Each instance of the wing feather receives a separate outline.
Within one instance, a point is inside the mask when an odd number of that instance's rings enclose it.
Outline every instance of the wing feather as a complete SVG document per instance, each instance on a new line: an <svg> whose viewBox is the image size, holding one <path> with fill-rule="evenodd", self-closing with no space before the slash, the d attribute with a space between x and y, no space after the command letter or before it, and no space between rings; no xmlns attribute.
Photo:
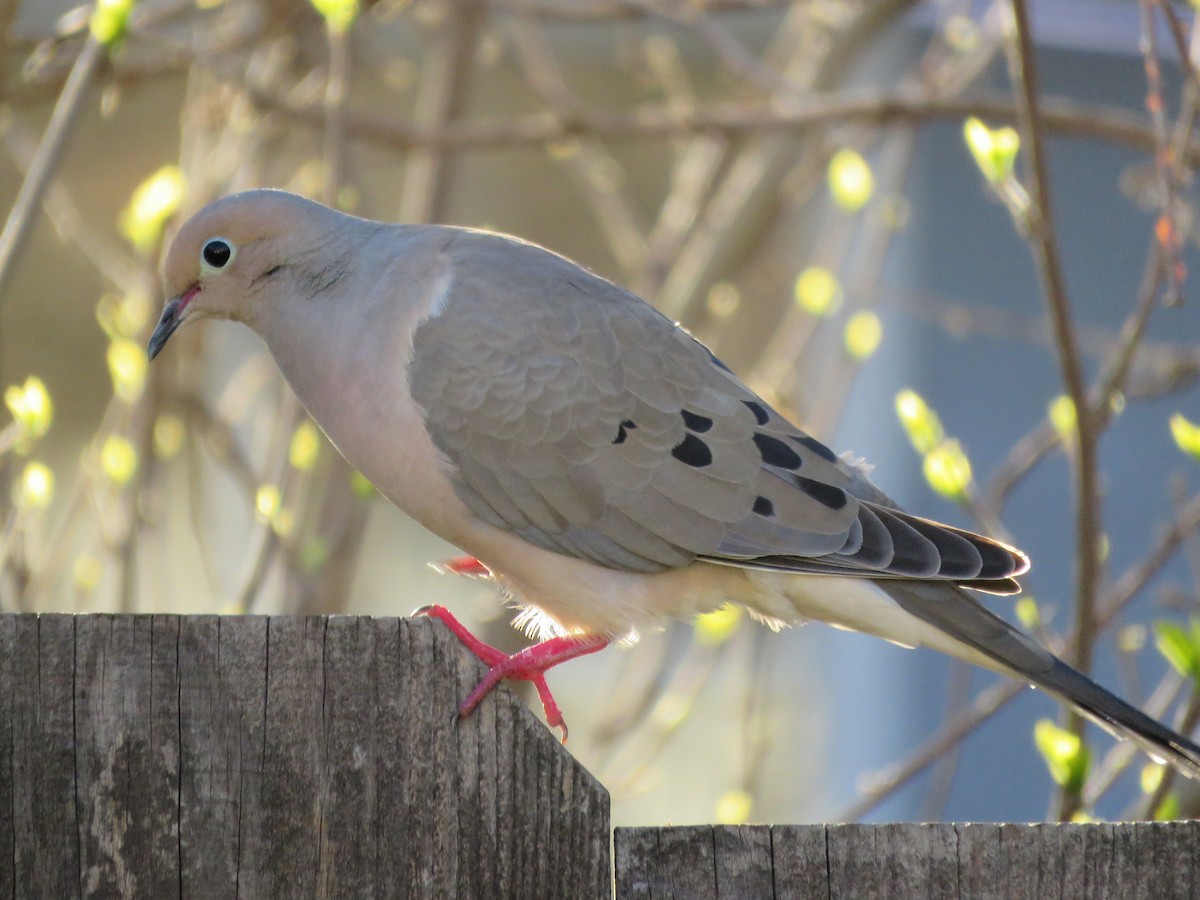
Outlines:
<svg viewBox="0 0 1200 900"><path fill-rule="evenodd" d="M452 290L440 313L422 322L415 332L409 384L435 444L448 461L456 492L477 516L543 547L630 571L651 572L685 565L698 558L725 564L800 572L889 578L942 579L1004 592L1028 565L1024 555L1005 544L905 514L868 479L865 468L837 455L783 418L687 334L633 295L536 246L485 233L456 231Z"/></svg>

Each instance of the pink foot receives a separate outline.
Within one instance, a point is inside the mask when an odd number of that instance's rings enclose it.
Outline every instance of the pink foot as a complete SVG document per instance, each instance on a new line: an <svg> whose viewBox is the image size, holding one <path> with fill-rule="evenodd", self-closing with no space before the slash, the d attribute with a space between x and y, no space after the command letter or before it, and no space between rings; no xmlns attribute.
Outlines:
<svg viewBox="0 0 1200 900"><path fill-rule="evenodd" d="M568 730L560 710L546 683L544 674L549 668L572 659L601 650L609 644L609 639L597 636L576 637L572 636L556 637L528 647L510 656L476 638L444 607L433 605L418 610L417 614L430 616L441 620L469 650L489 667L488 673L460 705L458 712L460 718L470 714L482 699L503 679L530 681L534 686L542 703L546 720L550 726L561 729L562 743L566 743Z"/></svg>

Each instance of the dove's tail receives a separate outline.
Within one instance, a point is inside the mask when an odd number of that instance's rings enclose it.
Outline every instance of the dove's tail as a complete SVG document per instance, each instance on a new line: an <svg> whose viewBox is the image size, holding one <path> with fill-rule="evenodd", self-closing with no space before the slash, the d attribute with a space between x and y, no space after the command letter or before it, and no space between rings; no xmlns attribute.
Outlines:
<svg viewBox="0 0 1200 900"><path fill-rule="evenodd" d="M956 587L942 583L882 579L874 582L908 613L951 637L974 652L956 654L975 661L980 654L998 669L1038 687L1072 704L1081 712L1117 736L1131 739L1155 757L1170 763L1186 776L1200 779L1200 747L1111 693L988 610L970 594Z"/></svg>

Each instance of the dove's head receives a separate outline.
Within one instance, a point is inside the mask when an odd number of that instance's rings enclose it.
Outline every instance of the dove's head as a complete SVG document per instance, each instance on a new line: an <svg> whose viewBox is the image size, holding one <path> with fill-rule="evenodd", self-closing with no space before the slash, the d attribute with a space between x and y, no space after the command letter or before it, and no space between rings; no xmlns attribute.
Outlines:
<svg viewBox="0 0 1200 900"><path fill-rule="evenodd" d="M233 319L254 326L271 311L279 309L294 291L296 273L316 246L329 246L331 236L347 222L358 221L291 193L272 190L252 190L222 198L204 207L183 225L173 240L163 262L161 274L167 300L159 322L150 339L147 352L152 360L175 331L187 322L203 318Z"/></svg>

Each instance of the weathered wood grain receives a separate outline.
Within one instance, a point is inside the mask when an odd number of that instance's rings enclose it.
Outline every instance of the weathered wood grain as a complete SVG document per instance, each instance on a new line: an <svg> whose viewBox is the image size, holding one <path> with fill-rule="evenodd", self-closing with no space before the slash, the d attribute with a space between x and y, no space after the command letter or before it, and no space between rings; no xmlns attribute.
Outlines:
<svg viewBox="0 0 1200 900"><path fill-rule="evenodd" d="M716 888L720 896L769 897L773 894L773 879L771 855L771 835L768 829L740 826L715 826L714 831L714 861L716 868Z"/></svg>
<svg viewBox="0 0 1200 900"><path fill-rule="evenodd" d="M0 897L608 897L611 892L607 793L561 749L551 732L505 691L497 691L465 722L454 718L455 707L481 674L481 666L436 621L361 618L0 615Z"/></svg>
<svg viewBox="0 0 1200 900"><path fill-rule="evenodd" d="M1200 897L1200 821L1185 822L1009 825L903 824L869 825L634 828L617 828L614 837L616 898L678 897L703 900L826 898L944 898L1017 900L1123 898L1171 900Z"/></svg>
<svg viewBox="0 0 1200 900"><path fill-rule="evenodd" d="M1063 825L955 825L707 826L617 829L610 859L608 794L559 747L552 733L504 690L494 693L469 720L456 721L455 706L481 675L481 666L437 622L383 618L0 615L0 897L426 897L601 898L610 896L614 875L618 898L1088 898L1200 899L1200 822Z"/></svg>
<svg viewBox="0 0 1200 900"><path fill-rule="evenodd" d="M17 770L13 753L14 741L14 694L12 690L0 690L0 855L11 850L14 862L6 865L0 862L0 897L16 897L15 866L17 844L14 813L16 807L15 784L12 776ZM0 630L0 686L15 687L13 670L15 647L16 629Z"/></svg>
<svg viewBox="0 0 1200 900"><path fill-rule="evenodd" d="M11 773L13 834L12 873L0 877L15 884L14 897L68 897L77 895L81 887L81 827L88 823L80 817L81 790L76 780L75 726L73 713L74 671L73 621L69 616L0 617L0 644L11 648L10 682L0 686L0 692L12 695L12 764ZM0 857L0 869L8 864Z"/></svg>

